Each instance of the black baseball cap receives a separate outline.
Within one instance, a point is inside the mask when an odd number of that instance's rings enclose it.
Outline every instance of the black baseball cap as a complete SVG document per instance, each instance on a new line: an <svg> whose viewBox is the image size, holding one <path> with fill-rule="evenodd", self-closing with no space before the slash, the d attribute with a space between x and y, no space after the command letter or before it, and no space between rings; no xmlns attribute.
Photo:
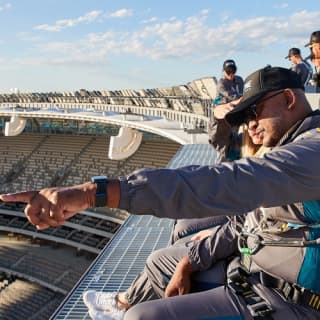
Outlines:
<svg viewBox="0 0 320 320"><path fill-rule="evenodd" d="M292 56L297 55L301 56L301 52L299 48L293 48L289 49L288 55L284 58L286 59L290 58Z"/></svg>
<svg viewBox="0 0 320 320"><path fill-rule="evenodd" d="M246 78L244 85L244 93L242 102L224 116L226 120L231 126L238 126L246 121L246 109L256 102L266 94L273 91L290 88L294 88L305 89L298 74L292 70L280 67L274 67L268 66L264 68L257 70Z"/></svg>
<svg viewBox="0 0 320 320"><path fill-rule="evenodd" d="M309 43L308 43L304 46L306 47L310 46L315 43L320 43L320 29L319 31L315 31L311 34L310 38Z"/></svg>
<svg viewBox="0 0 320 320"><path fill-rule="evenodd" d="M224 60L223 66L223 70L228 74L232 73L236 73L237 68L236 64L234 60L229 59L225 61Z"/></svg>

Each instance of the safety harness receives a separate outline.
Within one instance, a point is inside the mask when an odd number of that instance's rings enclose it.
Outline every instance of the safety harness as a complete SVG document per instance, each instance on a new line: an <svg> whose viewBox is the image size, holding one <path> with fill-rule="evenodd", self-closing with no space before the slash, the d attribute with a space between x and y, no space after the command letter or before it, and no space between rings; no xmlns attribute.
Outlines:
<svg viewBox="0 0 320 320"><path fill-rule="evenodd" d="M266 246L289 247L306 247L311 246L320 245L320 238L312 240L291 239L283 240L265 240L259 235L245 231L242 231L238 237L238 248L241 254L254 255L262 246ZM254 246L249 248L246 244L249 237L253 238Z"/></svg>
<svg viewBox="0 0 320 320"><path fill-rule="evenodd" d="M293 247L306 247L320 245L320 238L312 240L297 239L275 240L265 240L258 234L242 231L238 236L238 248L241 254L241 263L246 270L250 270L251 262L251 255L255 254L262 246ZM287 301L309 307L317 311L320 311L320 295L310 290L301 287L296 284L292 284L280 279L278 279L264 272L260 272L261 283L267 287L275 288ZM249 248L247 244L248 238L252 238L253 245ZM319 227L319 225L313 225L312 227Z"/></svg>
<svg viewBox="0 0 320 320"><path fill-rule="evenodd" d="M287 301L309 307L317 311L320 311L320 295L315 293L310 290L303 288L295 284L291 284L283 280L275 278L268 274L260 271L260 277L261 283L267 287L275 288L279 292L280 292Z"/></svg>
<svg viewBox="0 0 320 320"><path fill-rule="evenodd" d="M320 238L313 240L296 239L276 240L266 240L258 234L254 232L249 232L245 230L238 224L234 223L235 227L234 230L238 237L238 248L241 254L241 266L232 270L228 275L228 287L238 295L243 297L252 316L256 320L272 320L272 313L274 310L268 301L256 293L248 278L250 274L251 260L251 256L258 252L264 246L297 247L320 246ZM310 290L301 287L296 284L292 284L280 279L275 278L266 273L261 271L260 276L261 283L267 287L276 289L289 302L296 303L313 309L320 312L320 295ZM295 225L291 227L289 223L279 229L271 230L271 233L280 233L284 232L286 228L312 227L319 228L320 224L306 225ZM316 128L299 135L298 139L304 139L304 137L310 134L315 130L319 132L320 128ZM317 110L310 115L320 114L320 110ZM250 238L252 245L248 246L248 238ZM264 229L261 224L260 229ZM241 228L239 232L237 226ZM262 223L267 222L262 220Z"/></svg>

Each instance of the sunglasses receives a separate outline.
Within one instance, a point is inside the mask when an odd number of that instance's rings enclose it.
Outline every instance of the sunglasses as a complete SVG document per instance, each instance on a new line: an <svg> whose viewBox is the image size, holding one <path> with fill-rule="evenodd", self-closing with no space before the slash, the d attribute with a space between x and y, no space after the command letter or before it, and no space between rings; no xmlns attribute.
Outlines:
<svg viewBox="0 0 320 320"><path fill-rule="evenodd" d="M284 92L286 90L282 90L262 99L256 103L249 106L246 110L244 123L249 124L247 123L251 120L256 120L258 117L260 112L261 112L261 107L259 114L257 110L259 105L264 102Z"/></svg>
<svg viewBox="0 0 320 320"><path fill-rule="evenodd" d="M313 43L308 46L310 48L316 47L320 45L320 43Z"/></svg>

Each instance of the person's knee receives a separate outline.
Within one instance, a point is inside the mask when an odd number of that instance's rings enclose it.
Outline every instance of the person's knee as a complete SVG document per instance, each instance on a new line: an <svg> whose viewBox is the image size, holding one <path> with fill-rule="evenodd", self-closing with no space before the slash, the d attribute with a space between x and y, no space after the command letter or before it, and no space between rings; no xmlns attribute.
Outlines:
<svg viewBox="0 0 320 320"><path fill-rule="evenodd" d="M145 303L138 304L129 309L125 314L124 320L151 320L149 319L156 320L162 320L167 318L165 317L164 317L153 307L153 303L151 302L143 302Z"/></svg>
<svg viewBox="0 0 320 320"><path fill-rule="evenodd" d="M148 257L146 261L146 266L150 266L159 265L159 260L163 257L162 248L151 253Z"/></svg>
<svg viewBox="0 0 320 320"><path fill-rule="evenodd" d="M139 309L139 305L135 306L134 306L131 308L125 313L124 320L141 320L145 319L145 318L143 314L143 309L142 311L140 307Z"/></svg>

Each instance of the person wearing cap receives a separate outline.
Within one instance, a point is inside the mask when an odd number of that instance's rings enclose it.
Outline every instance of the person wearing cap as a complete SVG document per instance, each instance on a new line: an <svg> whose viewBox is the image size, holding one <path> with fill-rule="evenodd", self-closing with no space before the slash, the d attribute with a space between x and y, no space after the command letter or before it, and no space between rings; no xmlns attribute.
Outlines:
<svg viewBox="0 0 320 320"><path fill-rule="evenodd" d="M306 86L311 78L312 76L312 68L310 64L302 58L300 49L298 48L291 48L288 53L288 54L285 58L290 60L292 64L291 70L292 70L299 74L301 78L301 80L304 86Z"/></svg>
<svg viewBox="0 0 320 320"><path fill-rule="evenodd" d="M310 53L309 57L308 57L314 66L315 68L315 72L313 76L312 81L313 82L315 86L320 87L320 29L319 31L315 31L311 33L309 42L308 42L305 46L310 48Z"/></svg>
<svg viewBox="0 0 320 320"><path fill-rule="evenodd" d="M229 59L224 61L223 66L223 77L219 81L217 85L217 96L213 102L213 110L210 116L210 119L208 127L208 140L211 145L215 146L216 137L221 138L221 134L217 135L217 132L224 131L225 125L224 116L228 111L232 110L242 96L243 92L243 80L241 76L236 75L237 68L236 64L234 60ZM236 135L239 128L233 128L232 130ZM239 154L239 153L235 155L236 158Z"/></svg>
<svg viewBox="0 0 320 320"><path fill-rule="evenodd" d="M303 319L314 320L320 318L320 231L318 227L320 220L319 186L320 182L319 156L320 152L320 111L313 111L304 94L304 89L298 74L285 68L268 66L254 72L245 79L243 101L226 115L226 120L231 126L246 123L262 141L263 145L273 149L261 158L247 158L212 166L192 166L176 169L141 169L125 177L108 181L105 186L105 192L94 182L87 182L76 186L28 191L0 196L3 201L27 202L25 211L27 218L39 229L60 225L80 211L101 202L109 207L118 207L137 214L151 214L159 217L178 218L200 218L215 215L239 215L246 214L245 229L238 234L238 246L242 256L241 260L233 259L228 265L227 282L222 286L203 292L188 294L188 280L192 274L202 268L200 255L195 261L190 255L182 258L178 263L174 274L169 283L166 296L171 298L144 302L132 307L123 315L125 320L146 319L184 319L188 320L203 319ZM225 259L222 248L227 248L228 243L216 242L209 248L214 251L220 246L221 259ZM203 239L198 244L202 256L209 254ZM114 319L106 315L100 319Z"/></svg>
<svg viewBox="0 0 320 320"><path fill-rule="evenodd" d="M210 139L209 143L214 147L217 152L214 163L217 164L226 161L231 161L245 157L262 156L264 153L269 151L269 148L262 147L260 138L252 131L248 129L246 125L241 126L241 130L233 130L224 119L228 109L230 111L233 107L229 108L224 105L220 105L214 109L214 120L209 122ZM228 221L228 217L222 216L212 216L200 219L179 219L175 222L171 237L171 242L172 244L184 237L194 234L199 231L203 234L211 234L211 229ZM240 103L240 99L234 102L234 107Z"/></svg>
<svg viewBox="0 0 320 320"><path fill-rule="evenodd" d="M229 59L223 62L223 77L219 79L217 86L217 96L214 101L214 105L224 104L229 103L241 97L243 92L243 78L237 75L236 76L237 68L236 64L234 60Z"/></svg>

